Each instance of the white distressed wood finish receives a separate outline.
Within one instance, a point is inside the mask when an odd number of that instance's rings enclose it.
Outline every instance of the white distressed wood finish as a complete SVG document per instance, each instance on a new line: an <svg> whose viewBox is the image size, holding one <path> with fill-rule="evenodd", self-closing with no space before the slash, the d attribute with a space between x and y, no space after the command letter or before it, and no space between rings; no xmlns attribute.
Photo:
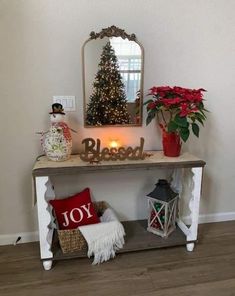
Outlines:
<svg viewBox="0 0 235 296"><path fill-rule="evenodd" d="M191 195L191 198L189 202L190 218L190 226L188 227L181 219L180 214L178 219L177 220L177 224L182 231L183 231L186 236L187 239L190 243L187 244L186 247L188 251L193 251L194 247L194 243L190 242L192 241L196 241L197 239L198 228L199 212L200 199L201 195L202 177L203 168L201 167L194 167L190 170L192 170L192 183L193 187ZM176 191L181 197L182 189L182 169L175 169L172 176L172 180L171 185L172 189Z"/></svg>
<svg viewBox="0 0 235 296"><path fill-rule="evenodd" d="M179 227L183 232L186 236L188 236L190 232L189 228L187 227L183 221L179 218L177 220L177 224Z"/></svg>
<svg viewBox="0 0 235 296"><path fill-rule="evenodd" d="M49 271L51 269L52 265L52 260L44 260L43 262L43 266L46 271Z"/></svg>
<svg viewBox="0 0 235 296"><path fill-rule="evenodd" d="M181 168L179 169L174 169L172 175L171 187L173 191L177 192L180 196L182 192L182 185L183 187L182 182L183 184L182 179L182 170Z"/></svg>
<svg viewBox="0 0 235 296"><path fill-rule="evenodd" d="M191 212L190 216L191 218L191 225L189 228L189 233L187 236L187 241L196 241L197 239L198 227L199 213L200 199L201 195L202 177L203 170L202 166L197 168L192 168L193 178L193 186L192 195L189 204L189 208ZM187 245L187 250L189 251L193 251L194 245L195 244L190 243L188 244Z"/></svg>
<svg viewBox="0 0 235 296"><path fill-rule="evenodd" d="M195 244L196 243L188 243L186 246L187 251L192 252L194 250Z"/></svg>
<svg viewBox="0 0 235 296"><path fill-rule="evenodd" d="M49 177L36 177L36 187L37 207L38 215L39 229L39 233L40 249L41 259L44 260L43 265L45 270L49 270L52 265L52 260L53 254L51 251L51 246L53 234L53 229L51 226L52 221L51 218L51 213L50 209L48 205L48 200L55 197L53 189L49 179Z"/></svg>
<svg viewBox="0 0 235 296"><path fill-rule="evenodd" d="M171 188L176 192L179 194L179 202L182 197L183 183L183 176L182 169L174 169L172 175ZM181 219L181 216L179 211L177 219L177 223L178 227L182 230L184 234L188 237L190 233L190 230ZM189 243L188 245L187 243L187 251L188 249Z"/></svg>

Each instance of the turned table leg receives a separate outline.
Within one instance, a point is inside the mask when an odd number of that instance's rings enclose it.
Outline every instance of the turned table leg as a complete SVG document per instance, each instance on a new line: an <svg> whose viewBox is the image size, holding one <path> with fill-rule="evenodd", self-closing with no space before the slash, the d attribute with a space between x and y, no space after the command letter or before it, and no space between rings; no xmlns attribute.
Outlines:
<svg viewBox="0 0 235 296"><path fill-rule="evenodd" d="M50 270L52 266L52 260L44 260L43 262L43 266L46 271Z"/></svg>

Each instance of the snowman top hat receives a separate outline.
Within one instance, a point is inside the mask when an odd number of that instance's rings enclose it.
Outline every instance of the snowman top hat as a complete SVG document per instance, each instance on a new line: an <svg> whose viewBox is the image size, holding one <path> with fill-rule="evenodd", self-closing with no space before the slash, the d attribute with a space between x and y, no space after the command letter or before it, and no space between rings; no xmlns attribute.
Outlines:
<svg viewBox="0 0 235 296"><path fill-rule="evenodd" d="M51 114L61 114L65 115L64 110L62 104L58 103L54 103L53 105L52 103L52 112L48 113Z"/></svg>

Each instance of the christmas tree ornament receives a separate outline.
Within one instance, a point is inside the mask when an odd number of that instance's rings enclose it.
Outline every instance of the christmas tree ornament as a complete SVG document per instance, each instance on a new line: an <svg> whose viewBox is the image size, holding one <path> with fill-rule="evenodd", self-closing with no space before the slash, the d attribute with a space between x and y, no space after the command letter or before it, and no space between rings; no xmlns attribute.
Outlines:
<svg viewBox="0 0 235 296"><path fill-rule="evenodd" d="M47 132L42 132L41 141L43 149L46 155L50 160L55 161L63 161L67 160L70 156L72 151L72 139L70 129L64 121L65 119L65 115L62 104L56 103L52 105L52 112L49 113L50 115L51 126Z"/></svg>

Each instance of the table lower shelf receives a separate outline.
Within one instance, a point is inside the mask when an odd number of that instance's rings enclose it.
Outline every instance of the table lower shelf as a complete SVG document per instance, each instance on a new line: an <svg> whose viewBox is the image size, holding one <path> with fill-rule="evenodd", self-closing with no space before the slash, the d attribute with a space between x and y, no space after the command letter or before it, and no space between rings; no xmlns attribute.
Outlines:
<svg viewBox="0 0 235 296"><path fill-rule="evenodd" d="M184 233L177 227L175 231L172 232L168 238L163 238L147 231L147 220L138 220L134 221L128 221L122 222L126 233L125 240L125 244L123 248L116 253L122 253L136 251L153 249L170 247L177 246L186 245L187 242ZM53 255L53 260L59 260L80 257L87 257L87 250L85 249L81 251L65 254L62 251L59 246L59 241L53 243L53 249L52 247Z"/></svg>

